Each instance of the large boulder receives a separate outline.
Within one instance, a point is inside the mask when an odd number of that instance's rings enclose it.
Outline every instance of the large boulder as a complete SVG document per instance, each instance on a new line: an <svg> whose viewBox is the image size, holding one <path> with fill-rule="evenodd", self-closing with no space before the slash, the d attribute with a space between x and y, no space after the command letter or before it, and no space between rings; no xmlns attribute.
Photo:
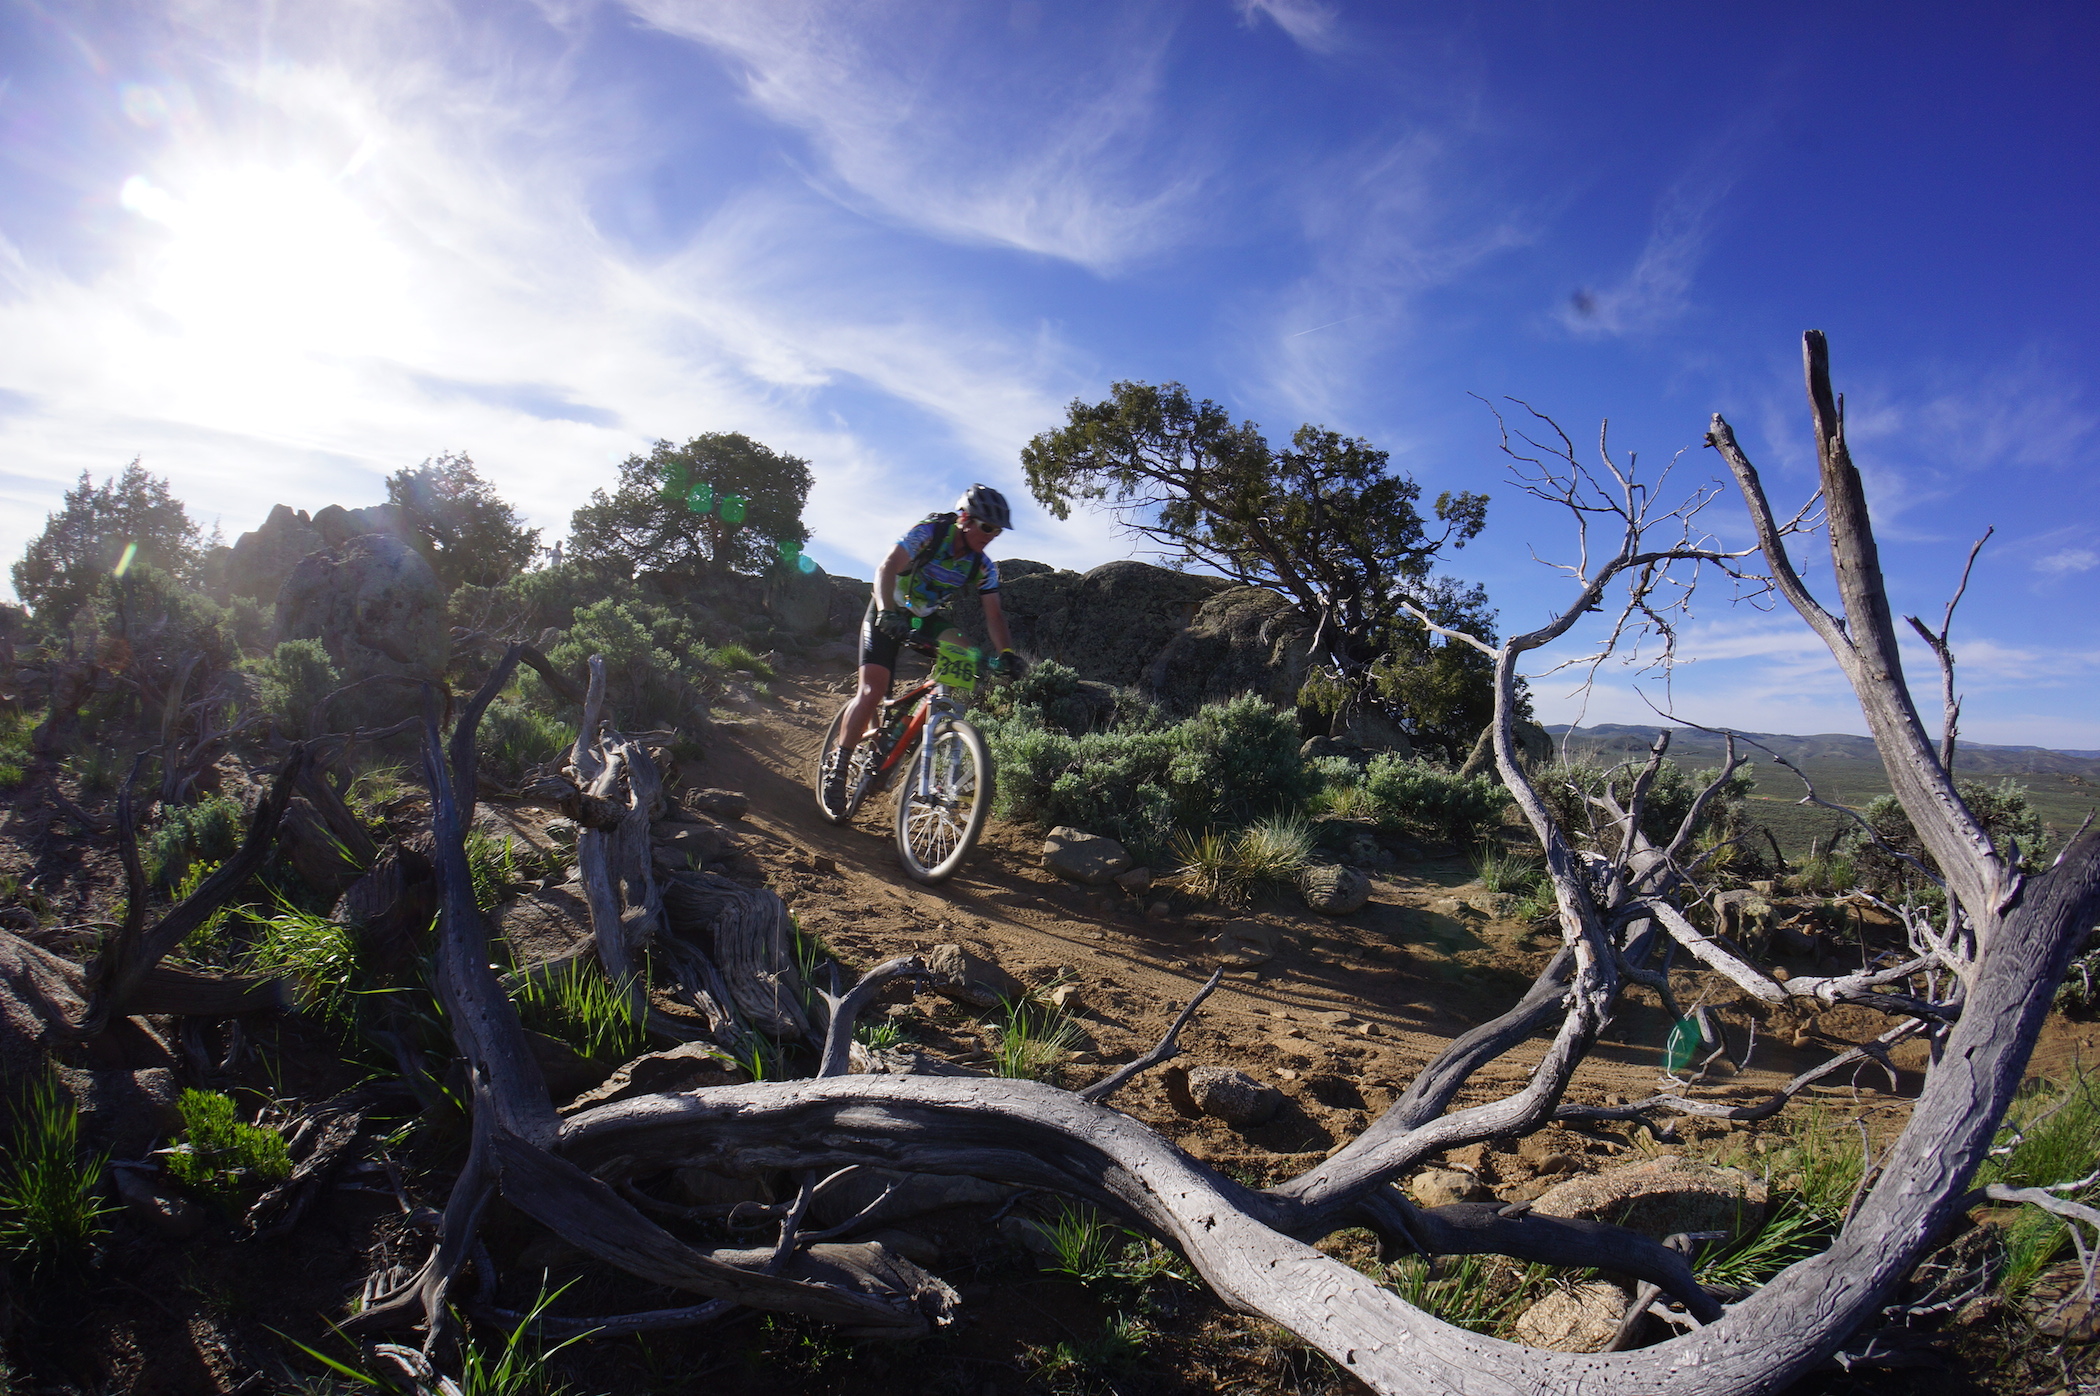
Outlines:
<svg viewBox="0 0 2100 1396"><path fill-rule="evenodd" d="M1193 714L1200 706L1252 692L1277 705L1293 704L1308 672L1312 625L1287 597L1261 587L1232 587L1205 600L1187 627L1161 648L1144 671L1139 688L1172 713Z"/></svg>
<svg viewBox="0 0 2100 1396"><path fill-rule="evenodd" d="M1001 561L1001 606L1017 649L1037 660L1053 659L1070 667L1083 678L1126 688L1137 684L1163 647L1193 621L1205 600L1234 585L1225 579L1178 572L1128 559L1107 563L1081 574L1021 559ZM985 638L981 612L973 600L958 599L953 609L958 626L977 643Z"/></svg>
<svg viewBox="0 0 2100 1396"><path fill-rule="evenodd" d="M833 631L832 614L835 591L830 576L810 558L812 570L804 573L798 566L779 566L770 569L765 580L762 605L776 627L795 635L812 636Z"/></svg>
<svg viewBox="0 0 2100 1396"><path fill-rule="evenodd" d="M445 591L426 559L399 539L381 534L363 534L335 547L310 553L295 566L277 594L278 639L320 639L346 684L381 674L434 679L450 659ZM412 710L417 699L413 688L384 684L373 689L358 715L368 721L379 714Z"/></svg>
<svg viewBox="0 0 2100 1396"><path fill-rule="evenodd" d="M225 563L224 586L228 594L267 602L277 597L286 579L301 560L328 545L305 512L278 503L261 526L238 537Z"/></svg>
<svg viewBox="0 0 2100 1396"><path fill-rule="evenodd" d="M312 516L312 526L321 536L326 547L337 548L362 535L379 533L407 541L413 537L413 526L407 512L400 506L389 503L352 510L339 505L328 505Z"/></svg>

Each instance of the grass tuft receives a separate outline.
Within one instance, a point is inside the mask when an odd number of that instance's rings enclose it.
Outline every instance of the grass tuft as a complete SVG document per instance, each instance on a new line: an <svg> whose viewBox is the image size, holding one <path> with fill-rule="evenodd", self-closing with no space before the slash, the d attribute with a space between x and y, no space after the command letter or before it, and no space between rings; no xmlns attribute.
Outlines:
<svg viewBox="0 0 2100 1396"><path fill-rule="evenodd" d="M995 1037L993 1052L995 1074L1003 1078L1054 1081L1061 1065L1082 1038L1078 1024L1058 1012L1021 1000L1009 1000L1002 1005L1000 1021L993 1025Z"/></svg>
<svg viewBox="0 0 2100 1396"><path fill-rule="evenodd" d="M1183 888L1197 896L1231 905L1242 905L1267 890L1290 883L1315 857L1315 841L1309 825L1297 817L1276 817L1258 822L1235 836L1213 831L1193 836L1185 832L1176 836L1174 850L1182 865L1180 877Z"/></svg>
<svg viewBox="0 0 2100 1396"><path fill-rule="evenodd" d="M101 1201L106 1156L82 1156L79 1111L53 1076L47 1074L30 1087L16 1113L11 1141L0 1161L0 1249L26 1261L32 1269L80 1263L90 1253L97 1237L107 1230L101 1218L112 1210Z"/></svg>
<svg viewBox="0 0 2100 1396"><path fill-rule="evenodd" d="M646 1034L629 998L590 963L575 962L553 973L524 976L513 996L525 1026L565 1042L585 1057L602 1062L625 1062L646 1049Z"/></svg>
<svg viewBox="0 0 2100 1396"><path fill-rule="evenodd" d="M1469 861L1484 889L1492 893L1522 896L1534 891L1543 879L1543 868L1538 859L1510 851L1491 841L1482 841Z"/></svg>

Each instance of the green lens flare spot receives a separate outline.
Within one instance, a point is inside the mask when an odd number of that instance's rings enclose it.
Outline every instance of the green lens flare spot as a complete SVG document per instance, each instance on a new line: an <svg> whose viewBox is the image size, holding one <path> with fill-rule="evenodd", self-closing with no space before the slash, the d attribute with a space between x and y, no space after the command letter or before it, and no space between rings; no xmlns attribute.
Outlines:
<svg viewBox="0 0 2100 1396"><path fill-rule="evenodd" d="M1696 1018L1684 1017L1677 1021L1668 1035L1665 1046L1665 1059L1666 1069L1674 1073L1680 1071L1690 1064L1702 1040L1702 1036Z"/></svg>
<svg viewBox="0 0 2100 1396"><path fill-rule="evenodd" d="M695 485L687 492L686 499L688 508L696 513L705 514L712 513L716 505L716 497L713 486L704 483Z"/></svg>
<svg viewBox="0 0 2100 1396"><path fill-rule="evenodd" d="M747 502L743 497L732 495L725 495L720 498L719 514L723 521L730 524L740 524L744 521Z"/></svg>

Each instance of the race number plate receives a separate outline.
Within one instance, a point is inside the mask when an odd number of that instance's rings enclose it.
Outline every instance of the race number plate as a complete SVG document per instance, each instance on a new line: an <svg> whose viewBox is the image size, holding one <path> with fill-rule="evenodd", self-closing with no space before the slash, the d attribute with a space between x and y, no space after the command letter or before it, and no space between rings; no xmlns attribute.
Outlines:
<svg viewBox="0 0 2100 1396"><path fill-rule="evenodd" d="M938 646L932 677L936 684L966 688L973 687L977 681L978 657L975 650L943 643Z"/></svg>

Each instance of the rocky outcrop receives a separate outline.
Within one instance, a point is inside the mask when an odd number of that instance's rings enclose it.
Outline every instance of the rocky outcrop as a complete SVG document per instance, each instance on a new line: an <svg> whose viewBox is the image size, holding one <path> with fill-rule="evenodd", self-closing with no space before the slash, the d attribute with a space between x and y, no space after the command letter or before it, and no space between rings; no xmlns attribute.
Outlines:
<svg viewBox="0 0 2100 1396"><path fill-rule="evenodd" d="M398 505L387 503L354 510L338 505L328 505L312 516L312 526L319 533L327 547L341 547L355 537L376 533L407 541L413 538L413 525L408 512Z"/></svg>
<svg viewBox="0 0 2100 1396"><path fill-rule="evenodd" d="M274 600L291 572L304 557L328 545L304 511L297 511L278 503L258 529L240 535L225 562L224 583L226 593L266 602Z"/></svg>
<svg viewBox="0 0 2100 1396"><path fill-rule="evenodd" d="M804 573L799 566L777 566L770 569L764 583L762 605L776 627L795 635L813 636L834 631L833 608L837 590L830 575L810 559L812 570ZM866 594L864 590L861 603L865 606Z"/></svg>
<svg viewBox="0 0 2100 1396"><path fill-rule="evenodd" d="M1262 588L1232 587L1205 600L1184 630L1172 637L1147 666L1138 687L1172 713L1189 714L1204 705L1251 692L1277 705L1292 705L1308 671L1311 623L1285 596Z"/></svg>
<svg viewBox="0 0 2100 1396"><path fill-rule="evenodd" d="M1034 660L1053 659L1072 668L1080 677L1122 687L1137 686L1161 650L1194 620L1206 600L1235 585L1221 578L1184 573L1129 560L1109 562L1082 574L1022 559L1002 560L1000 602L1016 647ZM981 611L973 601L958 600L952 609L957 625L977 644L986 640Z"/></svg>
<svg viewBox="0 0 2100 1396"><path fill-rule="evenodd" d="M380 674L435 678L449 659L446 592L423 556L394 537L367 533L305 556L291 571L277 595L278 639L320 639L346 684ZM388 685L367 691L371 696L360 707L366 721L375 713L411 710L414 700L412 689Z"/></svg>

